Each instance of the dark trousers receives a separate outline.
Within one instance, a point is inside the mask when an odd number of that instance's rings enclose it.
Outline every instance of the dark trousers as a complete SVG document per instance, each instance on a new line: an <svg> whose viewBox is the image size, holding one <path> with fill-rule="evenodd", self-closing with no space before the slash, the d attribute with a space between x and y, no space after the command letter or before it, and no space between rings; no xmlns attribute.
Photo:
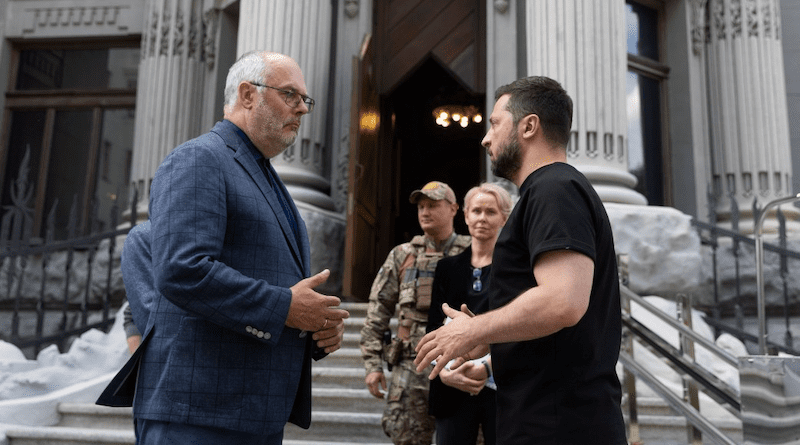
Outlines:
<svg viewBox="0 0 800 445"><path fill-rule="evenodd" d="M220 445L224 444L239 445L281 445L283 438L283 432L270 436L264 436L217 428L143 419L135 419L136 445Z"/></svg>
<svg viewBox="0 0 800 445"><path fill-rule="evenodd" d="M479 427L482 426L483 433L485 440L485 445L494 445L496 441L496 407L494 390L485 388L476 396L469 397L457 410L452 416L436 418L436 445L471 445L476 443Z"/></svg>

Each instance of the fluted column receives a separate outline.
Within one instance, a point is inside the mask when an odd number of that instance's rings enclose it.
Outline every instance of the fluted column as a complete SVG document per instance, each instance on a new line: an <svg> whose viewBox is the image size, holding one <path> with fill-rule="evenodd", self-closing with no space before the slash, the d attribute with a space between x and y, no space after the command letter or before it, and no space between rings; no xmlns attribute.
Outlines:
<svg viewBox="0 0 800 445"><path fill-rule="evenodd" d="M205 72L203 0L147 0L137 90L137 101L132 166L132 180L139 193L138 213L146 216L149 197L149 186L156 169L168 153L179 144L199 134L202 110Z"/></svg>
<svg viewBox="0 0 800 445"><path fill-rule="evenodd" d="M740 229L745 232L752 232L752 204L756 198L762 207L769 201L790 195L792 186L791 158L781 37L780 0L709 0L703 11L707 25L705 34L696 33L700 38L704 36L708 78L707 82L711 131L712 180L722 222L730 215L732 198L742 213ZM787 206L782 209L789 214L791 219L797 219L797 209Z"/></svg>
<svg viewBox="0 0 800 445"><path fill-rule="evenodd" d="M646 197L633 190L637 180L628 170L626 101L625 96L625 82L627 67L625 34L626 30L624 1L568 0L526 0L526 18L527 75L545 75L559 81L574 100L572 135L568 148L568 161L585 174L592 183L603 201L633 204L647 204Z"/></svg>
<svg viewBox="0 0 800 445"><path fill-rule="evenodd" d="M324 145L327 103L329 99L329 72L332 2L315 0L240 0L240 18L237 48L238 55L255 50L274 51L288 55L296 60L302 69L309 94L317 102L314 111L303 118L296 142L282 154L273 159L273 165L287 187L294 200L307 203L326 210L334 210L334 203L330 196L330 181L324 177L324 169L330 162Z"/></svg>

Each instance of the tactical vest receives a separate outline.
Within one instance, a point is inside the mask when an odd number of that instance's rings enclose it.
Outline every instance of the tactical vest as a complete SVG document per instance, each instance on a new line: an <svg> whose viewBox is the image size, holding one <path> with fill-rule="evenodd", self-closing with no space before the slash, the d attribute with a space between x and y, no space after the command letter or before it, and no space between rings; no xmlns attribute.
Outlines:
<svg viewBox="0 0 800 445"><path fill-rule="evenodd" d="M423 335L431 302L432 285L437 264L453 246L458 246L464 249L469 245L469 238L464 239L453 233L441 251L427 251L424 237L419 235L414 237L410 243L414 248L414 253L408 255L402 265L399 272L403 278L400 284L398 305L400 310L399 319L398 337L404 340Z"/></svg>

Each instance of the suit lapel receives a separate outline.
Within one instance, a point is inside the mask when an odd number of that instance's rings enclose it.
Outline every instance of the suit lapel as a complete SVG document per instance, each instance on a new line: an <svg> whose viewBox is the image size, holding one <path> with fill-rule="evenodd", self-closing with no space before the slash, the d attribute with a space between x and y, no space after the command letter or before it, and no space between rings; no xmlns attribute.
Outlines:
<svg viewBox="0 0 800 445"><path fill-rule="evenodd" d="M234 152L234 158L250 176L262 193L279 223L285 238L291 249L296 260L306 276L309 274L307 265L296 238L279 202L276 194L283 191L279 189L273 190L263 172L245 144L232 128L234 124L224 121L215 126L214 130L224 139L226 143ZM288 203L295 214L298 225L298 235L305 236L305 227L290 199ZM276 180L276 187L283 187L280 182Z"/></svg>

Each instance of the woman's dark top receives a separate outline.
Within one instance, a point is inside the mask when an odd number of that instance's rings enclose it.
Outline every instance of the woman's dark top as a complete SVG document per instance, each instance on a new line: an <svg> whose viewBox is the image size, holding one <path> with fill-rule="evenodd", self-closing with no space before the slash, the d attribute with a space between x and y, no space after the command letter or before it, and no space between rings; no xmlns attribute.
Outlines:
<svg viewBox="0 0 800 445"><path fill-rule="evenodd" d="M466 303L469 309L476 315L487 311L489 307L487 292L489 287L489 272L491 265L483 266L480 273L481 291L473 291L473 268L471 264L472 247L468 247L465 251L455 256L444 258L438 262L434 277L432 292L431 306L428 317L427 332L431 332L443 325L445 317L441 307L444 302L456 310L460 310L461 304ZM462 403L470 403L477 398L470 397L468 393L446 385L438 377L430 383L429 408L429 413L436 417L447 417L453 414ZM481 392L495 391L485 387Z"/></svg>

